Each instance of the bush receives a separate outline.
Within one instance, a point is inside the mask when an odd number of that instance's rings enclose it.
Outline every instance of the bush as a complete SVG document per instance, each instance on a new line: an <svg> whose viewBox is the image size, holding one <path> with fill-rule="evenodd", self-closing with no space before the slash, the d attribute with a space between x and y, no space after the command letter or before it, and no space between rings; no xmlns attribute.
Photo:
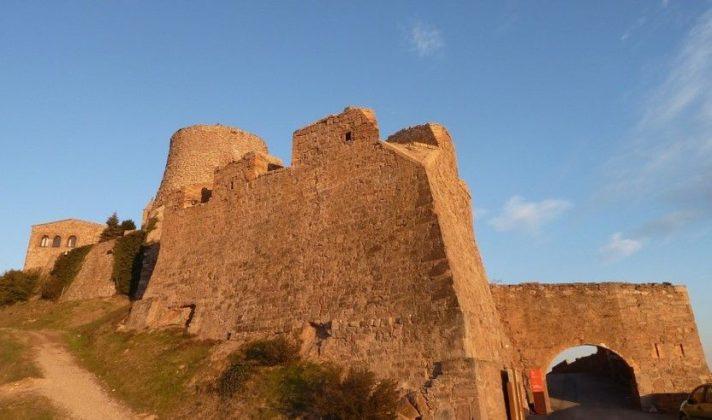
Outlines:
<svg viewBox="0 0 712 420"><path fill-rule="evenodd" d="M229 398L242 388L244 384L252 375L252 367L248 365L239 363L233 363L223 372L218 381L218 389L219 395L223 398Z"/></svg>
<svg viewBox="0 0 712 420"><path fill-rule="evenodd" d="M299 360L298 350L297 346L283 337L278 338L258 340L248 343L243 346L238 354L248 362L261 366L272 366L286 364Z"/></svg>
<svg viewBox="0 0 712 420"><path fill-rule="evenodd" d="M86 255L91 249L92 245L88 245L75 248L66 253L59 256L55 262L54 266L47 281L42 285L41 296L44 299L57 300L63 292L72 282L81 268L84 259Z"/></svg>
<svg viewBox="0 0 712 420"><path fill-rule="evenodd" d="M126 231L129 231L136 230L136 226L134 222L130 219L126 219L128 220L123 220L119 226L120 230L121 228L122 234Z"/></svg>
<svg viewBox="0 0 712 420"><path fill-rule="evenodd" d="M116 290L120 293L132 296L137 288L142 265L143 243L145 239L145 232L141 231L136 231L117 238L113 251L114 259L112 273L112 279L115 284Z"/></svg>
<svg viewBox="0 0 712 420"><path fill-rule="evenodd" d="M342 369L336 365L300 361L297 346L283 337L256 341L245 344L236 352L230 356L232 363L222 374L218 380L218 392L222 398L231 398L239 391L247 391L245 384L254 377L256 382L262 384L256 388L260 394L258 399L266 401L271 409L289 418L352 420L368 418L377 420L394 418L399 400L399 395L395 382L389 380L377 381L374 373L364 369L351 369L345 375Z"/></svg>
<svg viewBox="0 0 712 420"><path fill-rule="evenodd" d="M125 220L120 223L117 214L113 213L106 221L106 227L100 235L100 242L102 242L121 237L124 235L125 231L135 230L136 226L134 222L130 219Z"/></svg>
<svg viewBox="0 0 712 420"><path fill-rule="evenodd" d="M38 271L33 271L25 272L18 270L9 270L0 277L0 306L7 305L22 301L28 300L34 292L38 283L40 275Z"/></svg>
<svg viewBox="0 0 712 420"><path fill-rule="evenodd" d="M349 420L367 419L391 419L395 418L399 397L395 382L390 380L377 382L373 373L365 369L352 369L344 376L341 369L334 365L320 365L308 362L304 362L285 367L276 372L271 400L274 409L289 417Z"/></svg>

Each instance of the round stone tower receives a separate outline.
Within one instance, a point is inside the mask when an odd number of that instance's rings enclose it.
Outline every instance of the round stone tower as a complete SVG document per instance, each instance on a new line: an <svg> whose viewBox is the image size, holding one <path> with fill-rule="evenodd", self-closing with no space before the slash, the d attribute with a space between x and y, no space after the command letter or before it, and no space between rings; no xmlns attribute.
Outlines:
<svg viewBox="0 0 712 420"><path fill-rule="evenodd" d="M245 154L252 151L268 153L266 145L262 139L257 136L237 128L219 125L195 125L178 130L171 138L168 157L163 178L152 206L156 207L162 205L166 195L173 191L192 185L203 183L208 184L212 183L215 169L232 161L238 160Z"/></svg>

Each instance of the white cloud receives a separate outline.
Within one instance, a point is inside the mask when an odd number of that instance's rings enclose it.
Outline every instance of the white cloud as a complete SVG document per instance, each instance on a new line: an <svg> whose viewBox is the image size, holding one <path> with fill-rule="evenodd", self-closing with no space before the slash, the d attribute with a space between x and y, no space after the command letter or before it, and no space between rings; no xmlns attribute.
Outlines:
<svg viewBox="0 0 712 420"><path fill-rule="evenodd" d="M602 260L608 262L616 261L630 256L636 253L641 249L643 245L642 241L623 237L621 233L617 232L610 236L609 242L602 246L599 251Z"/></svg>
<svg viewBox="0 0 712 420"><path fill-rule="evenodd" d="M431 56L442 48L444 47L444 41L440 31L436 28L425 24L421 22L414 22L407 32L407 37L413 51L421 57Z"/></svg>
<svg viewBox="0 0 712 420"><path fill-rule="evenodd" d="M550 222L574 206L569 201L558 199L548 199L537 202L531 201L527 201L523 198L519 196L512 196L505 204L500 214L488 221L494 228L500 231L522 230L536 233L542 225Z"/></svg>

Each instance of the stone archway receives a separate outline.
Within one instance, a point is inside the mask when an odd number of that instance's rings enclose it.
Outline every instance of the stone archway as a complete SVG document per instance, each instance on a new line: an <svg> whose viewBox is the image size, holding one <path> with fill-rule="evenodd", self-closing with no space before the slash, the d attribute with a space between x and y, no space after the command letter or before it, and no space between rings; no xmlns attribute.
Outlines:
<svg viewBox="0 0 712 420"><path fill-rule="evenodd" d="M589 345L575 345L561 350L555 355L550 358L546 376L548 404L553 411L563 410L578 406L617 408L640 408L640 396L638 392L635 367L627 360L617 352L603 345L597 344ZM568 360L557 361L558 356L569 351L586 348L586 352L578 354L574 351Z"/></svg>

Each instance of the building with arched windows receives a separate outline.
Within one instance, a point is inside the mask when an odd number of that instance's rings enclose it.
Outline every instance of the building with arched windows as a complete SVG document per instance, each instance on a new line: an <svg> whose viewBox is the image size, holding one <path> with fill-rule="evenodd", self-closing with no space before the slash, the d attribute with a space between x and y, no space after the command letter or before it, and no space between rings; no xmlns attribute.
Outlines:
<svg viewBox="0 0 712 420"><path fill-rule="evenodd" d="M51 270L58 256L76 247L97 243L105 225L94 222L76 219L66 219L62 220L32 225L24 266L24 270L37 269L47 272Z"/></svg>

